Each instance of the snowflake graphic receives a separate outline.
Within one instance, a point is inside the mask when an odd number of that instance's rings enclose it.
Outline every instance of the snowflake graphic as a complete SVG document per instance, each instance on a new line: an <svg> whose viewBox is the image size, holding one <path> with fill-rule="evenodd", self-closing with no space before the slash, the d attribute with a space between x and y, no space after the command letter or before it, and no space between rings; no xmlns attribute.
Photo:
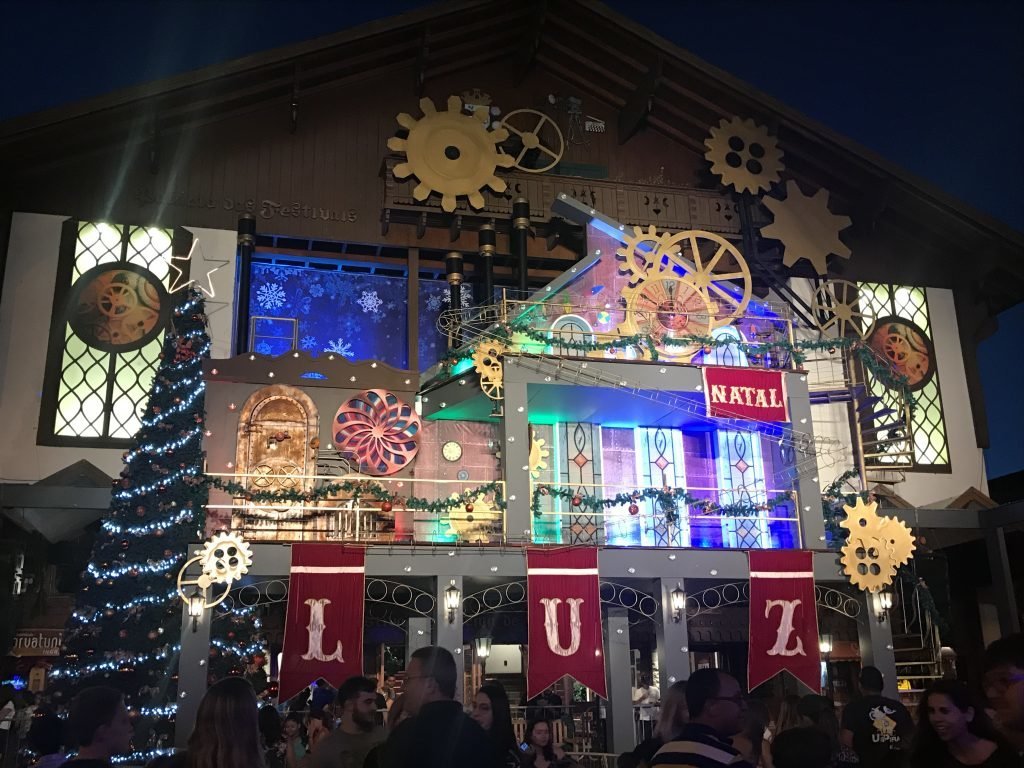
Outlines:
<svg viewBox="0 0 1024 768"><path fill-rule="evenodd" d="M263 310L273 310L282 307L286 297L285 292L281 286L275 283L265 283L259 287L257 294L257 300Z"/></svg>
<svg viewBox="0 0 1024 768"><path fill-rule="evenodd" d="M376 291L363 291L361 297L355 302L360 305L364 313L369 313L376 314L384 302L379 297Z"/></svg>
<svg viewBox="0 0 1024 768"><path fill-rule="evenodd" d="M312 350L318 347L318 341L315 336L307 335L301 339L300 348L306 350Z"/></svg>
<svg viewBox="0 0 1024 768"><path fill-rule="evenodd" d="M440 310L443 301L441 295L437 293L432 293L427 298L426 304L428 311L432 311L432 312Z"/></svg>
<svg viewBox="0 0 1024 768"><path fill-rule="evenodd" d="M350 343L346 343L343 338L337 338L339 339L329 341L323 352L339 354L347 358L353 358L355 355Z"/></svg>
<svg viewBox="0 0 1024 768"><path fill-rule="evenodd" d="M460 304L462 308L469 308L472 304L472 292L463 285L460 294ZM446 290L440 295L442 296L441 301L447 306L449 306L451 302L450 291Z"/></svg>
<svg viewBox="0 0 1024 768"><path fill-rule="evenodd" d="M272 348L268 343L264 342L260 342L256 347L255 351L260 354L265 355L270 355L272 352Z"/></svg>
<svg viewBox="0 0 1024 768"><path fill-rule="evenodd" d="M319 282L315 282L310 284L308 290L310 295L314 297L322 297L324 294L324 288Z"/></svg>

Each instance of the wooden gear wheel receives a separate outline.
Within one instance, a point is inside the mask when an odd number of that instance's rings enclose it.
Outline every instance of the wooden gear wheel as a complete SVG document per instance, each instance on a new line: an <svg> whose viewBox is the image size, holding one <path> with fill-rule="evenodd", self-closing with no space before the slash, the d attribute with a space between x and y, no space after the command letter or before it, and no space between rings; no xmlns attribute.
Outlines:
<svg viewBox="0 0 1024 768"><path fill-rule="evenodd" d="M466 196L471 206L477 209L483 208L485 203L481 190L486 186L496 192L504 192L507 184L494 174L497 167L509 168L515 163L513 158L498 151L496 146L508 138L508 132L503 127L490 132L484 124L488 117L487 110L477 110L471 115L462 114L462 100L457 96L448 96L447 111L437 111L429 97L419 101L424 116L418 120L406 113L399 114L396 121L409 132L407 138L392 137L387 143L389 149L406 153L406 161L393 167L393 174L399 180L413 175L419 182L412 192L417 201L425 201L433 191L442 195L441 207L446 212L454 212L458 196Z"/></svg>
<svg viewBox="0 0 1024 768"><path fill-rule="evenodd" d="M833 279L821 283L817 289L812 301L812 307L819 330L824 334L834 327L837 338L845 338L852 329L861 340L869 336L874 326L874 316L860 311L858 302L859 298L859 288L855 283L845 280Z"/></svg>
<svg viewBox="0 0 1024 768"><path fill-rule="evenodd" d="M716 328L728 324L743 314L752 296L752 279L748 264L735 245L717 234L698 230L687 230L668 236L661 242L654 258L654 265L664 273L677 268L683 272L686 279L705 300L711 313L711 327Z"/></svg>
<svg viewBox="0 0 1024 768"><path fill-rule="evenodd" d="M705 296L687 279L668 272L652 276L633 287L623 289L621 296L627 303L623 321L616 331L625 337L639 334L651 336L659 356L673 359L690 357L702 346L698 343L676 344L667 343L672 339L679 339L690 336L709 337L712 326L711 307Z"/></svg>
<svg viewBox="0 0 1024 768"><path fill-rule="evenodd" d="M531 476L535 481L539 478L542 471L548 469L547 459L549 458L550 453L543 438L539 438L535 432L531 432L531 441L528 461L529 471Z"/></svg>
<svg viewBox="0 0 1024 768"><path fill-rule="evenodd" d="M654 264L654 257L660 246L667 236L658 234L655 225L651 224L647 230L635 225L633 235L624 237L622 246L616 250L616 256L619 261L618 272L629 277L629 287L635 286L647 276L648 271Z"/></svg>
<svg viewBox="0 0 1024 768"><path fill-rule="evenodd" d="M782 154L778 147L777 139L768 133L768 129L757 124L750 118L744 119L734 117L730 119L723 118L718 125L710 129L710 136L705 141L705 158L712 163L711 172L721 177L722 185L734 187L737 192L749 192L753 194L770 189L771 185L780 180L779 173L783 169Z"/></svg>
<svg viewBox="0 0 1024 768"><path fill-rule="evenodd" d="M877 514L877 502L866 503L859 496L854 506L844 506L847 516L839 525L849 531L849 536L842 550L841 560L844 572L854 585L865 591L878 592L893 581L898 566L909 562L915 547L912 533L903 522Z"/></svg>
<svg viewBox="0 0 1024 768"><path fill-rule="evenodd" d="M501 357L507 351L503 343L496 341L482 341L477 347L473 354L474 368L480 377L480 386L485 395L493 400L501 400L503 396L503 365Z"/></svg>
<svg viewBox="0 0 1024 768"><path fill-rule="evenodd" d="M541 112L529 109L519 109L509 113L502 118L501 125L507 132L519 138L523 148L514 156L514 167L527 173L541 173L551 170L561 160L565 146L563 135L553 119ZM530 150L536 150L540 153L547 156L539 167L529 167L522 164ZM547 138L554 140L547 143L540 138L543 130Z"/></svg>
<svg viewBox="0 0 1024 768"><path fill-rule="evenodd" d="M463 506L457 506L449 509L447 521L449 528L445 535L456 536L460 541L477 542L489 542L494 523L498 519L496 510L485 494L479 494L467 501L471 506L471 512ZM457 493L453 493L450 497L454 501L463 498Z"/></svg>

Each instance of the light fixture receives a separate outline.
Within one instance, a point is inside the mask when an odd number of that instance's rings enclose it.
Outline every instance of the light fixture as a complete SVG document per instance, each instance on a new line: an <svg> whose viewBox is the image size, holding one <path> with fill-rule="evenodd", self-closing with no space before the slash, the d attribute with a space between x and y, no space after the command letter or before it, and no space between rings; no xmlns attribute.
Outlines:
<svg viewBox="0 0 1024 768"><path fill-rule="evenodd" d="M453 579L450 586L445 590L445 606L448 612L448 622L451 624L455 622L458 610L461 600L461 591L455 586L455 582Z"/></svg>
<svg viewBox="0 0 1024 768"><path fill-rule="evenodd" d="M827 657L833 651L833 644L832 635L828 633L821 634L821 637L819 643L819 650L822 655Z"/></svg>
<svg viewBox="0 0 1024 768"><path fill-rule="evenodd" d="M483 660L488 658L490 654L492 639L489 637L477 637L475 640L475 644L476 654L479 659Z"/></svg>
<svg viewBox="0 0 1024 768"><path fill-rule="evenodd" d="M888 614L893 605L893 593L888 590L883 590L876 595L877 615L878 623L885 623L888 618Z"/></svg>
<svg viewBox="0 0 1024 768"><path fill-rule="evenodd" d="M189 615L192 619L192 631L196 633L198 625L198 621L204 614L206 608L206 604L204 594L197 587L190 595L188 601L188 611Z"/></svg>
<svg viewBox="0 0 1024 768"><path fill-rule="evenodd" d="M683 618L684 610L687 597L685 592L677 582L677 587L670 592L670 600L672 611L672 615L674 623L680 623Z"/></svg>

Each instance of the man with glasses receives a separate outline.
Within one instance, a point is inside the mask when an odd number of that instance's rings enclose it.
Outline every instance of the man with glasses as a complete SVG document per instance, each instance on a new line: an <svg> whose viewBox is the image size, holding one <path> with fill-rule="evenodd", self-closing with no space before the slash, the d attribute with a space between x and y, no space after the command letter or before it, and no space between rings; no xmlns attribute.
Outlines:
<svg viewBox="0 0 1024 768"><path fill-rule="evenodd" d="M692 768L718 768L723 765L738 768L751 768L749 763L742 759L738 750L731 745L729 738L740 732L746 704L746 699L736 678L720 670L703 669L695 672L688 681L685 695L691 720L683 729L678 739L663 746L654 757L651 766L688 766Z"/></svg>
<svg viewBox="0 0 1024 768"><path fill-rule="evenodd" d="M1004 736L1020 753L1024 754L1024 634L1017 633L993 642L986 651L984 658L984 690L989 704L994 710L997 723Z"/></svg>
<svg viewBox="0 0 1024 768"><path fill-rule="evenodd" d="M452 654L441 647L427 647L416 650L411 658L404 681L404 698L406 710L413 716L395 729L383 746L379 762L382 768L501 768L503 762L493 742L476 722L464 712L462 705L454 699L458 672Z"/></svg>

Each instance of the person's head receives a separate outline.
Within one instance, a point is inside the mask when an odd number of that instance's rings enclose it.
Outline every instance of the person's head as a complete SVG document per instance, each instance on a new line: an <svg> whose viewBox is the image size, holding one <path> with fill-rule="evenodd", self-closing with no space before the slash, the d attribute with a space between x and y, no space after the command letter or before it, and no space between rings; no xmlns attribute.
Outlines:
<svg viewBox="0 0 1024 768"><path fill-rule="evenodd" d="M755 745L759 745L770 722L771 718L767 705L761 700L751 698L746 703L746 707L741 718L742 733Z"/></svg>
<svg viewBox="0 0 1024 768"><path fill-rule="evenodd" d="M188 741L187 768L260 768L264 765L262 751L260 747L260 719L256 695L251 685L241 677L226 677L209 688L199 704L196 719L196 724Z"/></svg>
<svg viewBox="0 0 1024 768"><path fill-rule="evenodd" d="M337 691L337 703L343 723L351 723L363 731L372 731L376 723L376 682L372 679L360 676L353 676L344 681Z"/></svg>
<svg viewBox="0 0 1024 768"><path fill-rule="evenodd" d="M32 725L28 735L30 747L33 751L42 756L58 753L61 747L63 725L59 717L54 712L37 712L34 716Z"/></svg>
<svg viewBox="0 0 1024 768"><path fill-rule="evenodd" d="M526 734L526 743L550 761L554 759L554 752L552 744L553 731L551 721L544 719L539 719L528 724Z"/></svg>
<svg viewBox="0 0 1024 768"><path fill-rule="evenodd" d="M68 718L69 733L81 752L87 750L89 756L101 758L129 752L131 744L132 724L121 692L111 687L94 687L82 690L71 702Z"/></svg>
<svg viewBox="0 0 1024 768"><path fill-rule="evenodd" d="M965 685L955 680L943 680L929 686L922 697L919 706L916 751L926 761L940 760L947 753L944 745L961 740L967 734L996 741L998 737L983 708L978 705Z"/></svg>
<svg viewBox="0 0 1024 768"><path fill-rule="evenodd" d="M637 682L638 688L645 688L651 685L651 676L645 673L638 674Z"/></svg>
<svg viewBox="0 0 1024 768"><path fill-rule="evenodd" d="M482 686L476 693L473 703L472 717L491 737L493 742L502 750L515 748L516 741L512 724L510 705L505 689L499 683L490 683Z"/></svg>
<svg viewBox="0 0 1024 768"><path fill-rule="evenodd" d="M701 669L693 673L689 678L686 690L686 698L691 720L709 726L722 736L731 736L741 731L741 719L745 705L745 700L737 680L731 675L720 670L710 669Z"/></svg>
<svg viewBox="0 0 1024 768"><path fill-rule="evenodd" d="M398 727L403 721L411 716L406 707L406 694L397 696L388 712L387 719L387 728L391 731Z"/></svg>
<svg viewBox="0 0 1024 768"><path fill-rule="evenodd" d="M302 715L295 712L290 712L285 718L282 729L283 734L286 739L300 738L305 735L305 724Z"/></svg>
<svg viewBox="0 0 1024 768"><path fill-rule="evenodd" d="M858 680L859 687L861 692L866 695L877 695L881 694L884 688L884 677L880 670L872 666L865 666L861 670Z"/></svg>
<svg viewBox="0 0 1024 768"><path fill-rule="evenodd" d="M258 715L258 723L259 731L263 738L264 742L268 747L278 742L281 738L282 728L280 715L274 706L269 703L259 708Z"/></svg>
<svg viewBox="0 0 1024 768"><path fill-rule="evenodd" d="M989 704L994 710L998 723L1003 730L1016 735L1015 742L1024 737L1024 634L1017 633L1000 639L989 645L984 656L984 690Z"/></svg>
<svg viewBox="0 0 1024 768"><path fill-rule="evenodd" d="M454 699L456 689L457 673L455 662L451 653L444 648L433 646L418 649L412 654L405 679L406 707L411 715L417 715L423 705L431 702Z"/></svg>
<svg viewBox="0 0 1024 768"><path fill-rule="evenodd" d="M775 768L828 768L832 761L833 753L827 736L819 730L811 727L800 727L791 729L777 735L772 743L771 752Z"/></svg>
<svg viewBox="0 0 1024 768"><path fill-rule="evenodd" d="M836 715L834 702L829 697L813 694L809 694L800 699L796 709L804 721L805 726L813 727L826 734L836 752L839 747L839 732L840 728L838 719Z"/></svg>
<svg viewBox="0 0 1024 768"><path fill-rule="evenodd" d="M656 734L664 743L673 740L689 720L689 713L686 700L687 680L682 680L672 684L661 698L660 707L660 715L656 728Z"/></svg>

